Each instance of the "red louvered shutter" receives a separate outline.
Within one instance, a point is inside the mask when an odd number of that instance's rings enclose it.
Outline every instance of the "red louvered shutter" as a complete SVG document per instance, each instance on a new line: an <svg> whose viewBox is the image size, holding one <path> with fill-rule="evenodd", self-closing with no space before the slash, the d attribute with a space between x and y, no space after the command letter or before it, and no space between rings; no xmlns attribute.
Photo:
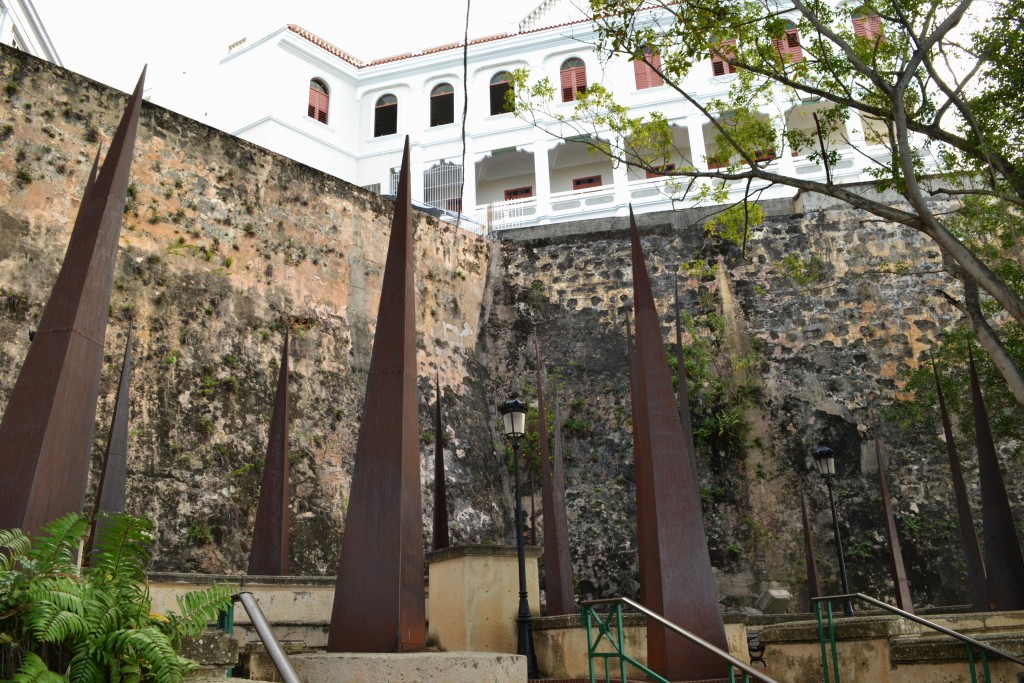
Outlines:
<svg viewBox="0 0 1024 683"><path fill-rule="evenodd" d="M574 100L574 69L567 69L561 71L560 75L561 79L562 99L563 102L569 102Z"/></svg>
<svg viewBox="0 0 1024 683"><path fill-rule="evenodd" d="M573 73L575 81L573 99L575 99L575 92L581 93L586 91L587 87L586 72L585 66L574 68Z"/></svg>
<svg viewBox="0 0 1024 683"><path fill-rule="evenodd" d="M654 53L650 53L646 56L650 63L650 67L648 67L648 73L649 87L658 87L664 84L664 79L654 70L656 69L661 70L661 63L660 56Z"/></svg>
<svg viewBox="0 0 1024 683"><path fill-rule="evenodd" d="M882 34L881 18L877 15L863 17L854 17L853 22L854 32L856 37L870 40L874 40Z"/></svg>
<svg viewBox="0 0 1024 683"><path fill-rule="evenodd" d="M800 44L798 29L791 29L787 31L786 39L788 51L792 58L791 63L797 63L803 60L802 48Z"/></svg>
<svg viewBox="0 0 1024 683"><path fill-rule="evenodd" d="M309 93L308 116L311 118L316 118L316 112L318 101L318 97L319 93L311 87Z"/></svg>
<svg viewBox="0 0 1024 683"><path fill-rule="evenodd" d="M635 77L636 89L645 89L651 87L648 76L651 72L647 64L641 60L636 60L633 62L634 68L634 73Z"/></svg>
<svg viewBox="0 0 1024 683"><path fill-rule="evenodd" d="M854 33L857 38L869 38L868 19L867 17L855 17L853 20Z"/></svg>
<svg viewBox="0 0 1024 683"><path fill-rule="evenodd" d="M711 54L713 76L721 76L736 72L736 67L727 61L735 58L735 54L734 47L736 43L736 39L732 39L718 43L717 50L722 56L713 52Z"/></svg>

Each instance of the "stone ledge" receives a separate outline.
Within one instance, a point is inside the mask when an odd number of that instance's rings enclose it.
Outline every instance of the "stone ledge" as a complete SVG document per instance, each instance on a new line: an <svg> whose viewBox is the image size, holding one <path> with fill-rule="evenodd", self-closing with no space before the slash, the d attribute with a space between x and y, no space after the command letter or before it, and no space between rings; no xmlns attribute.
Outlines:
<svg viewBox="0 0 1024 683"><path fill-rule="evenodd" d="M524 683L527 679L526 658L518 655L459 652L443 653L318 653L299 655L290 658L297 674L307 683L379 683L384 680L390 683L418 683L430 681L449 683Z"/></svg>
<svg viewBox="0 0 1024 683"><path fill-rule="evenodd" d="M923 637L895 639L890 646L890 660L893 665L901 665L927 663L967 662L965 644L949 636L927 636ZM1024 634L1016 633L974 638L985 644L1019 657L1024 655ZM989 661L1003 658L990 653ZM975 653L975 661L980 663L980 653Z"/></svg>
<svg viewBox="0 0 1024 683"><path fill-rule="evenodd" d="M919 634L921 627L914 622L895 616L853 616L833 619L836 641L884 639L898 636ZM818 642L818 624L816 620L773 625L759 629L759 640L765 644L776 644L796 642Z"/></svg>
<svg viewBox="0 0 1024 683"><path fill-rule="evenodd" d="M425 559L429 563L470 556L517 556L517 546L481 545L458 545L427 553ZM540 557L543 549L539 546L526 546L525 551L525 557Z"/></svg>
<svg viewBox="0 0 1024 683"><path fill-rule="evenodd" d="M206 586L216 583L225 583L239 586L243 588L247 586L272 585L303 586L335 586L337 577L331 576L260 576L159 572L152 572L146 575L149 583L187 584L192 585Z"/></svg>

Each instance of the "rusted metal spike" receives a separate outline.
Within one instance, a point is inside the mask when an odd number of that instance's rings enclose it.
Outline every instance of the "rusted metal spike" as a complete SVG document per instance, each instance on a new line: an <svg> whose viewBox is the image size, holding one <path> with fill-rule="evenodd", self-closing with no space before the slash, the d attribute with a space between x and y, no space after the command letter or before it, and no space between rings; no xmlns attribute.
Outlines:
<svg viewBox="0 0 1024 683"><path fill-rule="evenodd" d="M968 583L972 606L975 610L986 611L989 606L986 572L978 540L960 461L957 451L951 423L941 387L938 371L933 359L932 364L936 385L936 390L945 439L948 458L950 463L951 475L958 513L961 536L965 555Z"/></svg>
<svg viewBox="0 0 1024 683"><path fill-rule="evenodd" d="M816 561L816 557L805 497L802 491L800 495L804 543L805 547L805 560L807 575L808 598L812 599L823 595ZM809 602L810 611L814 612L814 601Z"/></svg>
<svg viewBox="0 0 1024 683"><path fill-rule="evenodd" d="M109 522L100 517L100 513L121 513L125 511L129 406L129 391L132 368L131 362L132 326L130 322L127 332L122 365L106 449L97 489L97 494L93 511L90 537L92 546Z"/></svg>
<svg viewBox="0 0 1024 683"><path fill-rule="evenodd" d="M424 554L422 535L416 370L414 264L410 193L409 142L406 138L365 396L339 564L327 650L333 652L403 652L425 650Z"/></svg>
<svg viewBox="0 0 1024 683"><path fill-rule="evenodd" d="M441 401L442 397L438 371L436 378L436 402L434 420L435 444L434 470L432 544L434 551L449 547L450 543L448 512L446 492L445 470L443 448L443 431L441 408Z"/></svg>
<svg viewBox="0 0 1024 683"><path fill-rule="evenodd" d="M98 145L96 155L84 188L83 194L80 206L85 204L88 200L92 189L95 185L96 180L99 172L102 144Z"/></svg>
<svg viewBox="0 0 1024 683"><path fill-rule="evenodd" d="M278 380L268 437L268 442L254 527L253 538L247 574L252 575L286 576L290 574L289 553L289 530L290 526L289 509L289 353L290 329L286 326L282 348Z"/></svg>
<svg viewBox="0 0 1024 683"><path fill-rule="evenodd" d="M880 446L880 441L876 436L875 441L875 451L879 474L884 512L886 522L885 529L890 551L890 566L897 606L907 612L913 614L914 610L904 563L888 486L886 467L882 457Z"/></svg>
<svg viewBox="0 0 1024 683"><path fill-rule="evenodd" d="M1024 609L1024 560L995 449L972 353L968 353L976 439L979 461L979 472L982 507L982 527L990 609L995 611Z"/></svg>
<svg viewBox="0 0 1024 683"><path fill-rule="evenodd" d="M543 555L548 616L572 614L576 612L574 596L565 501L564 482L561 490L555 487L548 444L547 419L539 342L536 342L536 374L538 401L538 433L540 452L540 473L542 500L542 513L544 521Z"/></svg>
<svg viewBox="0 0 1024 683"><path fill-rule="evenodd" d="M639 475L650 459L648 454L649 450L644 441L646 431L638 428L641 421L637 406L638 394L634 341L628 317L625 322L627 357L627 365L629 380L634 458L635 497L638 559L639 577L647 576L646 568L649 562L646 556L655 545L656 541L645 536L650 524L645 525L646 513L644 503L651 497L644 487L649 477ZM647 595L645 582L640 580L639 595L641 604L647 604Z"/></svg>
<svg viewBox="0 0 1024 683"><path fill-rule="evenodd" d="M640 506L644 513L645 536L654 540L641 580L649 608L720 648L728 650L704 529L696 472L690 459L679 459L678 454L692 451L692 434L684 434L676 407L661 329L635 220L631 212L630 219L635 309L639 430L645 431L646 453L636 452L637 461L648 460L647 466L638 466L637 476L646 478L643 488L651 495ZM716 657L648 620L648 666L658 674L676 682L720 678L725 675L725 665Z"/></svg>
<svg viewBox="0 0 1024 683"><path fill-rule="evenodd" d="M83 510L103 357L103 347L120 230L139 117L145 69L129 101L100 172L80 206L64 260L10 398L0 426L0 471L5 472L0 484L0 528L20 528L33 535L47 523L68 513Z"/></svg>

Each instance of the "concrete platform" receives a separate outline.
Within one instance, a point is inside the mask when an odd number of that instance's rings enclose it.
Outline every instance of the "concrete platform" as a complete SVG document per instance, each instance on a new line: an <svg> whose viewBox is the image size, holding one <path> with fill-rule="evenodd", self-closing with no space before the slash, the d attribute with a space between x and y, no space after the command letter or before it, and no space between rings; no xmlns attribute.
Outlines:
<svg viewBox="0 0 1024 683"><path fill-rule="evenodd" d="M314 653L294 656L289 659L299 675L306 683L478 683L484 681L491 683L527 683L527 669L525 657L509 654L455 652L395 653Z"/></svg>

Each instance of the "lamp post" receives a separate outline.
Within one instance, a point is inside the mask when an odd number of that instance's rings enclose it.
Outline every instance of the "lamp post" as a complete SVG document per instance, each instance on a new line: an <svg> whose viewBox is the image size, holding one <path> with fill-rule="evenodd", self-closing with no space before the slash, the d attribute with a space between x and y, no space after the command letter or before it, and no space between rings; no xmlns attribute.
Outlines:
<svg viewBox="0 0 1024 683"><path fill-rule="evenodd" d="M823 445L817 447L814 451L814 455L819 471L827 487L833 523L833 529L842 589L844 595L850 594L841 539L836 505L833 488L833 481L836 475L834 456L832 449ZM844 601L844 614L848 617L853 616L853 608L851 599L847 598Z"/></svg>
<svg viewBox="0 0 1024 683"><path fill-rule="evenodd" d="M528 678L534 679L539 677L532 639L532 617L529 606L526 583L525 548L519 460L521 453L520 440L525 432L527 405L518 398L516 394L512 394L500 407L503 420L505 435L512 441L514 460L515 492L515 523L517 546L519 582L519 608L517 620L518 630L518 639L517 654L525 656L527 660Z"/></svg>

